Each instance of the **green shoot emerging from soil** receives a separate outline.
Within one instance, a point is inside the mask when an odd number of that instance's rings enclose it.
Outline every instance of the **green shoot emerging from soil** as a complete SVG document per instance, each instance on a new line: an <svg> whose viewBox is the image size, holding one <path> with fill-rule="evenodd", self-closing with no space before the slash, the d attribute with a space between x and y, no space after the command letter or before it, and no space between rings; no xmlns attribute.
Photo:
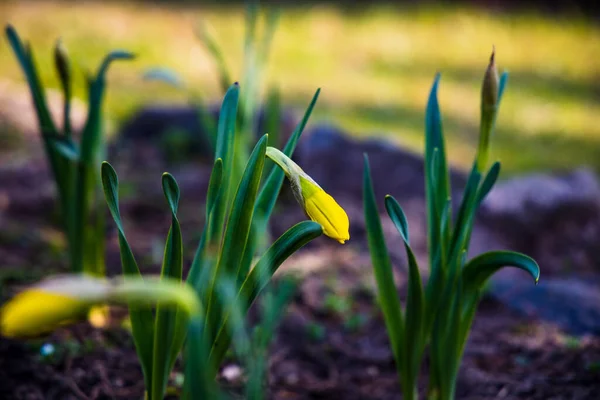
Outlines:
<svg viewBox="0 0 600 400"><path fill-rule="evenodd" d="M368 160L365 155L364 178L364 208L370 251L382 309L405 400L418 398L417 381L425 348L429 345L429 378L428 399L453 400L458 370L471 325L482 290L488 279L497 271L505 266L514 266L527 272L538 282L540 269L534 260L522 254L508 251L496 251L485 253L466 261L476 210L492 188L500 172L500 162L495 162L485 175L490 139L507 78L506 72L498 80L493 53L484 78L481 99L481 124L478 150L466 185L457 215L453 219L449 176L441 116L437 98L439 74L435 79L427 104L425 120L425 177L430 275L424 288L417 263L410 245L407 219L398 202L391 196L386 196L385 205L387 212L403 239L408 261L408 291L404 313L394 283L392 266L385 241L371 179Z"/></svg>

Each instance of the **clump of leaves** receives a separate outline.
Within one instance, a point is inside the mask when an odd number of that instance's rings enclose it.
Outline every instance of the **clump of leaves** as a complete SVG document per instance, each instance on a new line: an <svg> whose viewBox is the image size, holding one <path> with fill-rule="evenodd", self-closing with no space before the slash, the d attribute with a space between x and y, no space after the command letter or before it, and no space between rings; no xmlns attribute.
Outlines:
<svg viewBox="0 0 600 400"><path fill-rule="evenodd" d="M391 196L384 197L386 211L403 239L408 261L408 293L404 312L401 306L393 279L392 268L378 212L366 154L364 170L364 209L367 226L369 246L378 289L379 302L382 309L405 400L418 398L417 379L425 349L429 345L430 361L428 399L454 399L456 377L475 312L486 283L493 274L505 266L517 267L529 273L537 283L539 276L539 268L536 262L526 255L509 251L492 251L466 260L476 211L493 186L500 173L500 162L494 162L485 175L490 140L499 106L507 79L506 72L498 80L493 53L483 81L481 100L481 120L478 150L470 172L457 216L452 215L451 193L441 115L437 98L440 75L436 76L427 104L425 120L425 177L430 274L424 287L417 262L410 244L407 219L399 203Z"/></svg>
<svg viewBox="0 0 600 400"><path fill-rule="evenodd" d="M105 214L100 185L98 166L104 153L105 146L102 127L102 106L106 85L106 76L109 66L116 60L133 59L133 54L123 51L113 51L106 56L95 75L87 77L88 101L88 115L78 144L75 139L71 121L72 69L64 46L58 41L54 50L55 65L60 81L64 99L62 128L55 123L49 110L44 89L38 73L32 49L28 43L23 43L13 27L7 24L5 31L6 36L25 75L31 94L47 159L51 168L58 195L63 227L68 243L70 259L70 268L72 272L84 272L98 276L105 275L104 254L105 245L104 238Z"/></svg>

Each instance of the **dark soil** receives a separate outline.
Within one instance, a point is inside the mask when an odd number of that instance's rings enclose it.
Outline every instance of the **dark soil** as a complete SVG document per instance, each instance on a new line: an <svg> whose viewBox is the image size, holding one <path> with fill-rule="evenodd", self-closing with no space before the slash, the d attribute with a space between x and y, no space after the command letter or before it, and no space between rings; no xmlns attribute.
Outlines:
<svg viewBox="0 0 600 400"><path fill-rule="evenodd" d="M372 276L368 256L360 245L361 237L341 248L325 238L321 238L291 259L283 270L301 272L303 279L271 346L269 363L268 394L274 399L401 399L397 376L380 312L374 304ZM600 399L600 337L572 337L564 334L557 327L525 317L488 298L484 298L477 314L459 376L457 399ZM120 326L121 315L117 315L113 325L103 329L95 329L85 322L59 330L47 337L26 341L0 338L0 399L138 399L143 397L144 388L141 370L128 331ZM13 170L10 181L2 177L0 195L9 199L0 205L0 256L2 260L0 271L1 300L5 301L26 284L50 272L62 271L65 267L64 244L52 212L52 191L44 189L49 182L42 163L39 168ZM157 272L162 248L168 228L169 218L164 200L149 195L132 198L124 195L123 210L127 233L145 273ZM197 238L194 233L202 218L202 189L187 198L183 191L181 215L187 247L193 251ZM119 274L118 248L111 228L107 260L110 274ZM278 213L276 224L290 226L299 213ZM243 385L243 374L241 380L221 380L234 391ZM52 356L43 357L39 349L50 342L55 350ZM401 294L405 276L399 267L398 281ZM425 361L421 389L425 390L427 366ZM172 376L173 392L176 397L177 370ZM156 174L156 189L160 194L160 182ZM15 201L17 194L28 201ZM274 226L274 232L280 231L282 226Z"/></svg>

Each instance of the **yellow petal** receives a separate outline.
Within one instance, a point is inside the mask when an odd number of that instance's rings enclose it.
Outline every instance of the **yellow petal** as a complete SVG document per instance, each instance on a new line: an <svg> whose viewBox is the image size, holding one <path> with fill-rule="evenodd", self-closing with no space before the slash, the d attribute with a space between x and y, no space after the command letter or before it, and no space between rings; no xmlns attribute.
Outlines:
<svg viewBox="0 0 600 400"><path fill-rule="evenodd" d="M0 316L0 330L3 335L7 337L13 337L32 336L47 332L69 321L81 316L89 304L78 299L61 294L54 293L38 289L31 289L23 292L17 295L2 308Z"/></svg>
<svg viewBox="0 0 600 400"><path fill-rule="evenodd" d="M328 194L320 188L314 191L304 198L305 204L304 204L306 212L310 219L322 225L324 234L343 243L350 238L349 233L349 220L347 214L339 204ZM303 190L303 195L306 193Z"/></svg>

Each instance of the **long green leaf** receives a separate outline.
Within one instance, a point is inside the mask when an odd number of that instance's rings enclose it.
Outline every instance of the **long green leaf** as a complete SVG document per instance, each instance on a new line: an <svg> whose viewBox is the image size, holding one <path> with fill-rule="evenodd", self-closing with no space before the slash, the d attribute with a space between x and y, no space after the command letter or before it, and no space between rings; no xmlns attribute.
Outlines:
<svg viewBox="0 0 600 400"><path fill-rule="evenodd" d="M467 263L462 270L461 275L461 279L463 296L462 317L459 336L459 343L461 351L464 347L472 321L474 316L481 291L486 282L494 273L507 266L515 267L523 270L529 273L537 283L539 279L540 271L538 264L531 258L521 253L510 251L492 251L480 255L474 258Z"/></svg>
<svg viewBox="0 0 600 400"><path fill-rule="evenodd" d="M401 307L394 279L391 263L384 236L375 198L367 155L364 155L363 197L365 218L368 242L378 289L378 299L382 309L387 330L399 374L403 385L406 383L406 359L403 354L403 344L405 339L404 324Z"/></svg>
<svg viewBox="0 0 600 400"><path fill-rule="evenodd" d="M216 395L216 388L214 376L210 376L210 370L207 364L209 349L208 343L204 342L204 322L203 318L195 317L190 320L187 333L189 340L186 351L185 364L185 386L183 399L214 399Z"/></svg>
<svg viewBox="0 0 600 400"><path fill-rule="evenodd" d="M499 161L496 161L491 167L485 177L477 193L476 205L479 206L491 190L496 182L500 173L501 165Z"/></svg>
<svg viewBox="0 0 600 400"><path fill-rule="evenodd" d="M449 265L456 267L458 263L458 258L463 250L468 249L468 239L471 229L472 221L475 211L479 183L481 179L481 175L477 169L475 162L474 164L465 187L454 230L450 247L449 249L450 253L448 260Z"/></svg>
<svg viewBox="0 0 600 400"><path fill-rule="evenodd" d="M222 175L222 159L217 159L214 164L210 179L207 193L205 222L200 241L198 246L187 277L186 282L194 288L198 296L202 299L204 298L210 275L209 268L210 264L207 259L206 249L206 242L208 227L212 218L214 205L218 198L219 191ZM172 370L178 355L184 343L187 332L188 318L187 314L177 309L177 314L174 332L173 346L172 346L168 370Z"/></svg>
<svg viewBox="0 0 600 400"><path fill-rule="evenodd" d="M219 313L220 307L215 296L216 283L223 277L230 279L239 280L246 277L240 275L240 268L249 234L257 195L264 163L268 135L264 135L256 145L251 155L238 188L226 228L219 259L208 294L206 321L207 333L214 337L218 328L220 317Z"/></svg>
<svg viewBox="0 0 600 400"><path fill-rule="evenodd" d="M402 209L397 201L392 196L388 195L385 198L385 204L388 214L401 235L403 239L408 261L409 271L409 277L405 324L405 340L404 347L405 357L409 357L408 364L408 381L401 384L404 386L410 386L404 390L412 390L411 385L415 385L419 370L425 341L423 329L425 321L424 315L425 309L425 302L419 268L415 257L408 240L408 224L407 219Z"/></svg>
<svg viewBox="0 0 600 400"><path fill-rule="evenodd" d="M440 250L441 245L440 241L449 236L449 232L439 232L440 224L440 217L446 200L450 194L450 187L447 162L442 127L442 120L437 95L440 78L440 74L437 74L430 92L427 104L425 118L425 179L427 214L427 223L430 265L432 274L439 274L438 269L445 266L436 263L436 255Z"/></svg>
<svg viewBox="0 0 600 400"><path fill-rule="evenodd" d="M171 366L171 355L174 339L177 310L159 303L156 309L156 317L154 343L153 366L153 378L151 390L153 399L163 399ZM161 274L162 278L173 278L181 281L182 277L183 249L180 225L176 215L180 196L179 189L175 180L170 174L164 173L162 180L163 190L171 211L172 217L171 227L167 237Z"/></svg>
<svg viewBox="0 0 600 400"><path fill-rule="evenodd" d="M538 264L531 258L521 253L510 251L491 251L480 255L469 261L462 270L462 280L464 284L464 291L467 293L474 292L482 288L486 281L496 272L506 266L512 266L523 270L529 273L534 279L536 283L539 279L540 271Z"/></svg>
<svg viewBox="0 0 600 400"><path fill-rule="evenodd" d="M119 207L118 196L118 177L114 169L108 162L104 161L101 168L102 183L107 204L118 230L120 252L122 269L124 275L137 276L141 276L136 260L126 238L122 223ZM154 317L152 311L143 307L139 308L130 306L129 309L132 328L132 334L136 348L136 350L142 366L146 388L150 388L152 380L152 368L154 333Z"/></svg>
<svg viewBox="0 0 600 400"><path fill-rule="evenodd" d="M220 201L215 204L213 223L209 227L209 244L214 245L220 244L227 208L230 202L230 193L232 190L232 177L234 162L234 153L235 137L236 119L239 97L239 86L237 82L229 88L225 96L222 104L218 122L217 137L215 156L215 160L220 158L223 162L223 168L220 195Z"/></svg>
<svg viewBox="0 0 600 400"><path fill-rule="evenodd" d="M283 171L279 168L273 168L262 188L256 204L256 211L264 219L268 219L272 212L279 192L283 183L285 176ZM283 153L290 158L292 157L298 142L311 115L320 93L320 88L318 88L315 93L301 120L288 140L284 148Z"/></svg>
<svg viewBox="0 0 600 400"><path fill-rule="evenodd" d="M205 218L203 231L188 275L187 280L196 290L199 295L201 295L199 278L200 280L202 261L205 255L207 233L212 222L214 214L214 208L220 193L223 170L223 164L222 159L219 158L215 160L211 174L207 191Z"/></svg>
<svg viewBox="0 0 600 400"><path fill-rule="evenodd" d="M266 251L244 281L238 295L241 304L244 308L242 314L245 314L248 309L261 291L268 283L270 279L284 261L291 255L309 242L322 234L322 227L317 223L310 221L303 221L289 229ZM211 353L211 365L218 366L222 360L229 346L230 340L230 333L225 327L228 316L226 315L213 345Z"/></svg>
<svg viewBox="0 0 600 400"><path fill-rule="evenodd" d="M89 84L88 88L89 94L89 105L87 119L82 134L80 149L80 159L77 165L75 185L75 202L71 217L74 222L73 231L73 237L72 266L75 271L93 271L99 268L95 265L88 265L84 262L85 256L84 252L85 242L94 242L93 231L86 228L91 218L93 197L97 186L97 164L103 151L102 130L102 104L105 87L105 75L111 62L116 60L133 58L132 54L118 51L110 53L104 58L97 75Z"/></svg>

